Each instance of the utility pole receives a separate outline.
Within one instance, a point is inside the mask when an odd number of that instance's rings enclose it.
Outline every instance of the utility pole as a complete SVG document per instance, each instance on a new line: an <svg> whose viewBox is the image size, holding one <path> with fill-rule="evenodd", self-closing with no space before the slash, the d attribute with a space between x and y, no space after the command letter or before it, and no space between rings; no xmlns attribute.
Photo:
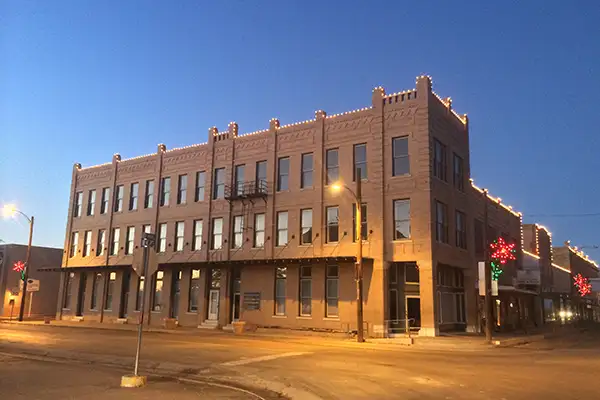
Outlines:
<svg viewBox="0 0 600 400"><path fill-rule="evenodd" d="M357 167L356 172L356 226L358 249L356 263L356 280L357 302L357 342L364 342L363 311L363 282L362 259L362 217L361 213L362 209L362 190L361 186L362 180L361 169Z"/></svg>
<svg viewBox="0 0 600 400"><path fill-rule="evenodd" d="M485 294L484 302L485 314L485 326L486 340L489 344L492 342L493 324L492 310L491 281L491 268L489 260L488 228L488 194L487 189L483 189L484 215L484 248Z"/></svg>
<svg viewBox="0 0 600 400"><path fill-rule="evenodd" d="M23 288L21 298L19 313L18 321L21 322L23 321L25 306L26 299L28 278L30 258L31 252L32 241L34 221L34 215L29 220L29 234L28 245L26 255L26 259L22 277L23 277Z"/></svg>

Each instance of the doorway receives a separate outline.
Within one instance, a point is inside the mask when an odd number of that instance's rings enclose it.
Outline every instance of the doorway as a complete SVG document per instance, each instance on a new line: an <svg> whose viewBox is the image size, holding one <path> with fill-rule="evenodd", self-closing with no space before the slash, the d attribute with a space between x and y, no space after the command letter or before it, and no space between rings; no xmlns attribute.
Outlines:
<svg viewBox="0 0 600 400"><path fill-rule="evenodd" d="M87 275L84 271L80 275L80 280L79 285L78 296L77 305L76 316L83 316L85 299L86 283L87 279Z"/></svg>
<svg viewBox="0 0 600 400"><path fill-rule="evenodd" d="M180 285L182 277L182 270L174 270L172 274L171 297L170 305L171 304L169 316L174 319L178 319L179 312L180 294Z"/></svg>
<svg viewBox="0 0 600 400"><path fill-rule="evenodd" d="M219 304L220 290L216 289L211 289L209 293L208 321L209 320L215 321L219 319L218 318Z"/></svg>
<svg viewBox="0 0 600 400"><path fill-rule="evenodd" d="M125 271L123 274L122 286L121 291L121 295L119 313L119 318L126 318L127 316L128 303L130 288L131 271Z"/></svg>
<svg viewBox="0 0 600 400"><path fill-rule="evenodd" d="M232 271L233 278L232 281L231 302L232 306L231 313L231 322L239 321L240 317L241 303L241 270L238 268L234 268Z"/></svg>
<svg viewBox="0 0 600 400"><path fill-rule="evenodd" d="M410 328L415 330L419 330L421 325L421 317L420 300L420 296L406 296L406 315L409 320Z"/></svg>

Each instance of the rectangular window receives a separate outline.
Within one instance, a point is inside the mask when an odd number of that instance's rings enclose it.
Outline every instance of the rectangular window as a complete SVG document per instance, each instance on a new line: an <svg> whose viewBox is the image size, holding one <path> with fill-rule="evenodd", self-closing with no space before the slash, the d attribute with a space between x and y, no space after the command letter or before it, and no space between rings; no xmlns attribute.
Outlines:
<svg viewBox="0 0 600 400"><path fill-rule="evenodd" d="M161 179L160 206L168 206L170 201L170 197L171 181L170 177L164 177Z"/></svg>
<svg viewBox="0 0 600 400"><path fill-rule="evenodd" d="M339 317L339 270L338 266L327 266L326 287L326 317Z"/></svg>
<svg viewBox="0 0 600 400"><path fill-rule="evenodd" d="M196 177L195 198L195 202L204 201L205 195L205 183L206 179L205 175L206 175L204 171L200 171L196 173Z"/></svg>
<svg viewBox="0 0 600 400"><path fill-rule="evenodd" d="M213 189L213 199L219 199L224 198L225 180L225 168L217 168L214 170Z"/></svg>
<svg viewBox="0 0 600 400"><path fill-rule="evenodd" d="M135 310L140 312L142 303L143 303L144 291L145 278L142 276L138 278L138 283L137 285Z"/></svg>
<svg viewBox="0 0 600 400"><path fill-rule="evenodd" d="M111 238L111 250L110 255L117 255L119 250L120 230L120 228L113 228Z"/></svg>
<svg viewBox="0 0 600 400"><path fill-rule="evenodd" d="M453 179L454 187L459 190L464 192L464 166L463 159L459 156L457 154L453 154Z"/></svg>
<svg viewBox="0 0 600 400"><path fill-rule="evenodd" d="M132 211L137 210L138 208L139 186L139 183L132 183L130 189L129 210Z"/></svg>
<svg viewBox="0 0 600 400"><path fill-rule="evenodd" d="M101 214L105 214L108 212L110 195L110 188L103 188L102 191L101 208L100 212Z"/></svg>
<svg viewBox="0 0 600 400"><path fill-rule="evenodd" d="M147 180L146 182L146 186L144 203L144 207L147 208L152 208L153 206L154 192L154 180Z"/></svg>
<svg viewBox="0 0 600 400"><path fill-rule="evenodd" d="M239 216L234 216L233 231L233 248L241 248L243 245L243 237L244 223L244 219L242 215L237 215Z"/></svg>
<svg viewBox="0 0 600 400"><path fill-rule="evenodd" d="M157 271L154 276L153 294L152 301L152 311L160 311L162 304L161 305L162 295L164 271Z"/></svg>
<svg viewBox="0 0 600 400"><path fill-rule="evenodd" d="M253 247L258 248L263 248L265 241L265 213L255 214L254 223L254 240Z"/></svg>
<svg viewBox="0 0 600 400"><path fill-rule="evenodd" d="M96 190L90 190L88 194L88 200L87 215L89 216L93 216L95 212L96 196Z"/></svg>
<svg viewBox="0 0 600 400"><path fill-rule="evenodd" d="M463 249L467 249L467 235L466 222L466 218L465 214L459 211L456 211L455 218L456 219L455 223L456 233L455 231L456 242L456 246Z"/></svg>
<svg viewBox="0 0 600 400"><path fill-rule="evenodd" d="M338 181L339 179L339 168L338 149L330 149L326 151L326 184L328 185Z"/></svg>
<svg viewBox="0 0 600 400"><path fill-rule="evenodd" d="M354 162L353 177L353 181L356 181L356 172L360 167L361 175L361 180L367 180L367 159L366 144L362 144L358 144L354 145Z"/></svg>
<svg viewBox="0 0 600 400"><path fill-rule="evenodd" d="M93 310L97 310L98 308L98 295L103 292L102 291L103 274L99 272L93 275L92 288L91 300L91 304L90 309Z"/></svg>
<svg viewBox="0 0 600 400"><path fill-rule="evenodd" d="M194 240L193 238L192 249L193 251L197 251L201 249L202 248L203 236L203 220L195 220L194 223L193 232Z"/></svg>
<svg viewBox="0 0 600 400"><path fill-rule="evenodd" d="M178 221L175 225L176 229L175 230L175 236L174 251L179 252L183 251L184 247L184 231L185 225L183 221Z"/></svg>
<svg viewBox="0 0 600 400"><path fill-rule="evenodd" d="M78 232L72 232L71 239L70 257L74 257L77 253L78 249L78 244L79 236Z"/></svg>
<svg viewBox="0 0 600 400"><path fill-rule="evenodd" d="M261 193L266 193L267 189L267 161L260 161L256 163L256 190Z"/></svg>
<svg viewBox="0 0 600 400"><path fill-rule="evenodd" d="M239 165L235 166L234 176L235 184L233 194L235 196L240 196L244 194L245 165L241 164L243 165Z"/></svg>
<svg viewBox="0 0 600 400"><path fill-rule="evenodd" d="M150 224L146 224L142 226L142 232L145 233L151 233L151 226Z"/></svg>
<svg viewBox="0 0 600 400"><path fill-rule="evenodd" d="M277 212L277 229L276 246L286 246L288 242L288 211Z"/></svg>
<svg viewBox="0 0 600 400"><path fill-rule="evenodd" d="M362 240L367 240L369 233L368 234L367 213L367 205L363 203L361 206L361 232ZM357 238L356 223L356 204L353 204L353 234L352 239L355 243Z"/></svg>
<svg viewBox="0 0 600 400"><path fill-rule="evenodd" d="M217 250L222 248L223 240L223 218L213 218L212 229L212 233L211 250Z"/></svg>
<svg viewBox="0 0 600 400"><path fill-rule="evenodd" d="M406 175L410 174L410 162L409 158L408 137L407 136L394 138L392 140L393 167L392 165L393 172L393 176L397 176Z"/></svg>
<svg viewBox="0 0 600 400"><path fill-rule="evenodd" d="M158 251L158 253L162 253L166 252L167 244L167 224L162 222L159 226Z"/></svg>
<svg viewBox="0 0 600 400"><path fill-rule="evenodd" d="M82 209L83 196L83 192L77 192L75 195L75 199L74 203L73 214L74 217L81 217Z"/></svg>
<svg viewBox="0 0 600 400"><path fill-rule="evenodd" d="M448 229L447 210L447 206L443 203L436 201L436 241L443 243L448 243Z"/></svg>
<svg viewBox="0 0 600 400"><path fill-rule="evenodd" d="M299 292L300 302L300 316L311 316L312 306L312 290L311 267L309 266L300 266L300 288Z"/></svg>
<svg viewBox="0 0 600 400"><path fill-rule="evenodd" d="M200 278L200 269L192 269L190 276L190 288L189 293L188 312L197 312L199 304L200 288L201 283Z"/></svg>
<svg viewBox="0 0 600 400"><path fill-rule="evenodd" d="M134 251L135 237L135 227L133 226L129 226L128 228L127 226L126 239L125 254L128 255L132 255Z"/></svg>
<svg viewBox="0 0 600 400"><path fill-rule="evenodd" d="M302 154L302 158L301 162L302 164L301 169L302 167L301 176L301 188L308 188L313 186L313 153L305 153L307 154Z"/></svg>
<svg viewBox="0 0 600 400"><path fill-rule="evenodd" d="M279 191L284 191L289 189L289 171L290 161L289 157L278 158L278 166L277 189Z"/></svg>
<svg viewBox="0 0 600 400"><path fill-rule="evenodd" d="M326 210L327 223L326 239L326 243L334 243L339 241L339 209L336 205L332 207L327 207Z"/></svg>
<svg viewBox="0 0 600 400"><path fill-rule="evenodd" d="M410 284L418 284L420 281L419 275L419 271L418 267L416 263L404 263L405 281L405 283Z"/></svg>
<svg viewBox="0 0 600 400"><path fill-rule="evenodd" d="M84 257L90 256L91 252L92 238L92 231L85 231L84 235L84 239L83 256Z"/></svg>
<svg viewBox="0 0 600 400"><path fill-rule="evenodd" d="M116 274L115 272L111 272L110 274L109 272L109 278L107 282L106 289L106 293L104 305L104 310L112 310L113 297L114 289L116 278Z"/></svg>
<svg viewBox="0 0 600 400"><path fill-rule="evenodd" d="M274 313L281 316L285 315L286 288L287 267L276 267L275 286L275 308Z"/></svg>
<svg viewBox="0 0 600 400"><path fill-rule="evenodd" d="M116 188L115 196L114 211L117 212L121 212L123 209L124 188L124 186L122 185L118 185Z"/></svg>
<svg viewBox="0 0 600 400"><path fill-rule="evenodd" d="M178 187L177 200L177 204L186 204L187 198L187 175L179 175L178 178Z"/></svg>
<svg viewBox="0 0 600 400"><path fill-rule="evenodd" d="M447 181L446 154L446 146L436 139L434 139L434 160L433 164L434 168L434 176L444 181Z"/></svg>
<svg viewBox="0 0 600 400"><path fill-rule="evenodd" d="M312 209L302 209L301 212L301 233L300 244L303 245L312 244L312 226L313 222Z"/></svg>
<svg viewBox="0 0 600 400"><path fill-rule="evenodd" d="M394 231L394 240L399 240L408 239L411 237L410 234L411 227L410 220L410 199L401 199L399 200L394 200L394 222L395 226Z"/></svg>
<svg viewBox="0 0 600 400"><path fill-rule="evenodd" d="M96 256L100 256L104 255L104 253L106 245L106 230L102 229L98 231L98 238L96 252Z"/></svg>

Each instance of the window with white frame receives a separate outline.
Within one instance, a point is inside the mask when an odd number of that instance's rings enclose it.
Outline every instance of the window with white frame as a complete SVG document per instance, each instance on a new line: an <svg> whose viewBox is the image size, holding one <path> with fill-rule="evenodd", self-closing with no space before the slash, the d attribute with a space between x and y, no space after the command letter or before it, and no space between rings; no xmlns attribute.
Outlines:
<svg viewBox="0 0 600 400"><path fill-rule="evenodd" d="M98 231L98 238L97 242L96 255L100 256L104 255L106 244L106 230L102 229Z"/></svg>
<svg viewBox="0 0 600 400"><path fill-rule="evenodd" d="M285 315L286 288L287 267L276 267L275 286L275 309L274 311L275 315L281 316Z"/></svg>
<svg viewBox="0 0 600 400"><path fill-rule="evenodd" d="M306 153L301 156L301 188L308 188L313 186L313 153Z"/></svg>
<svg viewBox="0 0 600 400"><path fill-rule="evenodd" d="M95 190L90 190L88 194L88 200L87 215L89 216L93 216L95 212L96 196L96 190L94 189Z"/></svg>
<svg viewBox="0 0 600 400"><path fill-rule="evenodd" d="M312 234L313 236L312 228L313 220L312 209L302 209L301 212L301 233L300 244L305 245L312 244Z"/></svg>
<svg viewBox="0 0 600 400"><path fill-rule="evenodd" d="M177 200L177 204L186 204L187 196L187 175L183 174L185 175L179 175L178 178L178 185Z"/></svg>
<svg viewBox="0 0 600 400"><path fill-rule="evenodd" d="M125 255L129 255L133 254L134 250L135 232L135 227L133 226L129 226L128 228L127 226L126 238Z"/></svg>
<svg viewBox="0 0 600 400"><path fill-rule="evenodd" d="M326 151L326 184L328 185L338 181L339 179L339 165L338 148L334 149L330 149Z"/></svg>
<svg viewBox="0 0 600 400"><path fill-rule="evenodd" d="M161 180L160 201L160 206L168 206L170 201L171 182L171 178L169 177L163 177Z"/></svg>
<svg viewBox="0 0 600 400"><path fill-rule="evenodd" d="M288 241L288 211L281 211L277 213L277 232L276 234L277 246L283 246L287 245Z"/></svg>
<svg viewBox="0 0 600 400"><path fill-rule="evenodd" d="M233 239L232 237L233 248L240 249L243 245L243 237L244 223L244 219L243 215L234 216L233 225Z"/></svg>
<svg viewBox="0 0 600 400"><path fill-rule="evenodd" d="M367 240L369 234L368 230L367 215L367 204L362 203L361 208L361 232L362 240ZM353 204L353 234L352 239L355 243L358 235L356 231L357 227L356 220L356 204Z"/></svg>
<svg viewBox="0 0 600 400"><path fill-rule="evenodd" d="M354 153L353 151L354 160L353 181L356 181L356 172L360 167L361 180L367 180L367 156L366 143L361 143L363 144L358 144L354 145Z"/></svg>
<svg viewBox="0 0 600 400"><path fill-rule="evenodd" d="M83 256L84 257L90 256L91 251L92 239L92 231L85 231L84 235L84 239Z"/></svg>
<svg viewBox="0 0 600 400"><path fill-rule="evenodd" d="M114 210L115 212L119 212L123 211L124 186L119 184L116 188L115 197Z"/></svg>
<svg viewBox="0 0 600 400"><path fill-rule="evenodd" d="M105 214L108 212L110 196L110 188L103 188L102 191L101 207L100 214Z"/></svg>
<svg viewBox="0 0 600 400"><path fill-rule="evenodd" d="M132 183L130 188L130 192L129 209L131 211L137 210L138 208L139 186L139 183Z"/></svg>
<svg viewBox="0 0 600 400"><path fill-rule="evenodd" d="M398 200L394 200L393 204L394 206L394 240L401 240L410 238L410 199L400 199Z"/></svg>
<svg viewBox="0 0 600 400"><path fill-rule="evenodd" d="M326 317L339 317L339 266L327 266L326 279Z"/></svg>
<svg viewBox="0 0 600 400"><path fill-rule="evenodd" d="M213 218L212 229L212 234L211 249L214 250L222 249L223 241L223 218Z"/></svg>
<svg viewBox="0 0 600 400"><path fill-rule="evenodd" d="M159 226L158 253L162 253L166 252L167 244L167 224L162 222Z"/></svg>
<svg viewBox="0 0 600 400"><path fill-rule="evenodd" d="M154 180L147 180L146 182L146 186L144 202L144 208L148 209L153 207L154 193Z"/></svg>
<svg viewBox="0 0 600 400"><path fill-rule="evenodd" d="M300 316L311 316L312 310L312 272L310 266L301 266L300 269L300 291L299 289Z"/></svg>
<svg viewBox="0 0 600 400"><path fill-rule="evenodd" d="M204 201L205 195L205 186L206 176L205 171L198 171L196 174L195 200L195 202Z"/></svg>
<svg viewBox="0 0 600 400"><path fill-rule="evenodd" d="M202 248L203 236L203 220L195 220L194 222L193 235L194 236L192 245L192 249L193 251L197 251L201 249Z"/></svg>
<svg viewBox="0 0 600 400"><path fill-rule="evenodd" d="M77 192L75 195L75 199L74 203L73 214L74 217L81 217L82 209L83 196L83 192Z"/></svg>
<svg viewBox="0 0 600 400"><path fill-rule="evenodd" d="M326 221L327 225L326 234L326 243L335 243L339 241L339 210L338 206L332 206L326 208L326 216L327 220Z"/></svg>
<svg viewBox="0 0 600 400"><path fill-rule="evenodd" d="M174 251L178 252L183 251L184 247L184 230L185 226L184 221L177 221L175 225L176 229L175 230L175 236Z"/></svg>
<svg viewBox="0 0 600 400"><path fill-rule="evenodd" d="M77 232L72 232L71 238L70 257L74 257L77 253L78 249L79 233Z"/></svg>
<svg viewBox="0 0 600 400"><path fill-rule="evenodd" d="M120 228L113 228L111 238L111 250L110 255L114 256L118 254L119 248L120 232Z"/></svg>
<svg viewBox="0 0 600 400"><path fill-rule="evenodd" d="M392 139L392 154L393 158L392 173L393 176L399 176L406 175L410 174L410 162L409 158L408 137L404 136L405 137L397 137Z"/></svg>
<svg viewBox="0 0 600 400"><path fill-rule="evenodd" d="M265 216L264 212L259 214L255 214L254 223L254 240L253 247L258 248L263 248L265 243Z"/></svg>
<svg viewBox="0 0 600 400"><path fill-rule="evenodd" d="M224 198L225 192L225 168L217 168L214 170L213 189L213 199L220 199Z"/></svg>
<svg viewBox="0 0 600 400"><path fill-rule="evenodd" d="M289 189L289 177L290 157L283 157L278 159L277 184L277 191L284 191Z"/></svg>

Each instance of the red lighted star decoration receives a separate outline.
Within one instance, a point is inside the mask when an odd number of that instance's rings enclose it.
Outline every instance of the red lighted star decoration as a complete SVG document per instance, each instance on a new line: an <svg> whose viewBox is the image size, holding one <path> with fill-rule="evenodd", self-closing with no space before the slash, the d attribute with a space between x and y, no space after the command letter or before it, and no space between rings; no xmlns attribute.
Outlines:
<svg viewBox="0 0 600 400"><path fill-rule="evenodd" d="M515 252L516 254L515 243L506 243L503 237L499 237L492 243L490 245L492 252L490 256L491 259L501 264L502 265L506 264L507 261L516 260Z"/></svg>
<svg viewBox="0 0 600 400"><path fill-rule="evenodd" d="M25 267L25 265L23 261L18 261L14 263L13 267L13 271L17 272L21 272L24 271Z"/></svg>
<svg viewBox="0 0 600 400"><path fill-rule="evenodd" d="M584 297L592 292L592 286L590 282L589 284L589 279L583 276L579 273L573 278L575 282L574 281L574 286L576 286L579 292L580 296Z"/></svg>

